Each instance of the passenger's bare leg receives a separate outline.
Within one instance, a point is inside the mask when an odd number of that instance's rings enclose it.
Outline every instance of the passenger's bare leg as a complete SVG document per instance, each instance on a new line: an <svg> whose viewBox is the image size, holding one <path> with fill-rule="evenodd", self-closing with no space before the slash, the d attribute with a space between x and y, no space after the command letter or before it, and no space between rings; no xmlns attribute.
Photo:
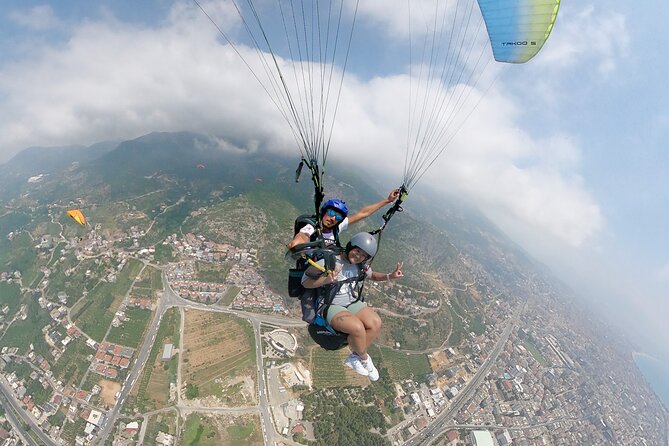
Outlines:
<svg viewBox="0 0 669 446"><path fill-rule="evenodd" d="M330 324L335 330L348 334L348 343L351 350L363 359L368 359L367 351L366 330L364 325L361 320L348 311L342 311L333 318Z"/></svg>
<svg viewBox="0 0 669 446"><path fill-rule="evenodd" d="M366 334L366 341L365 352L376 338L380 332L382 324L382 321L378 314L372 309L368 307L365 307L355 314L355 318L356 317L361 320L365 328Z"/></svg>

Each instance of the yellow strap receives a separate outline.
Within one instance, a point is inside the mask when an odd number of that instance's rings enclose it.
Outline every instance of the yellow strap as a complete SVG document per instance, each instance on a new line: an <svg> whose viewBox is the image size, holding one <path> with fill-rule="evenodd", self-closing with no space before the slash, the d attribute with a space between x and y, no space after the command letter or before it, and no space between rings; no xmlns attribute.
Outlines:
<svg viewBox="0 0 669 446"><path fill-rule="evenodd" d="M319 270L324 273L329 274L332 272L328 270L323 266L319 264L311 259L307 259L307 262Z"/></svg>

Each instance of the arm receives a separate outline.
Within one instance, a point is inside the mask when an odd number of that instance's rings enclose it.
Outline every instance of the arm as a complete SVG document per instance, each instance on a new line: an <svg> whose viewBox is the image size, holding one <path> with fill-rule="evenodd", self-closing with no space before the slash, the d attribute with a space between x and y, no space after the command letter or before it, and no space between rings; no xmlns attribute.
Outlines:
<svg viewBox="0 0 669 446"><path fill-rule="evenodd" d="M309 224L305 224L302 228L287 245L287 248L290 249L300 244L309 243L311 236L315 231L315 227Z"/></svg>
<svg viewBox="0 0 669 446"><path fill-rule="evenodd" d="M305 270L304 276L302 280L302 284L304 288L310 289L317 288L334 283L336 282L341 266L337 265L334 271L331 271L330 274L325 274L315 267L311 266Z"/></svg>
<svg viewBox="0 0 669 446"><path fill-rule="evenodd" d="M309 242L310 238L307 234L302 232L298 232L291 241L287 244L287 248L290 249L300 244L303 244Z"/></svg>
<svg viewBox="0 0 669 446"><path fill-rule="evenodd" d="M362 220L368 217L380 209L387 205L392 203L399 197L400 191L399 189L394 189L388 196L385 200L382 200L374 204L369 205L364 207L354 214L348 217L348 223L352 224Z"/></svg>
<svg viewBox="0 0 669 446"><path fill-rule="evenodd" d="M376 271L372 272L370 279L376 281L384 281L393 279L397 279L403 277L403 273L402 273L401 269L403 265L403 262L398 262L394 271L390 273L385 274L385 273L376 272Z"/></svg>

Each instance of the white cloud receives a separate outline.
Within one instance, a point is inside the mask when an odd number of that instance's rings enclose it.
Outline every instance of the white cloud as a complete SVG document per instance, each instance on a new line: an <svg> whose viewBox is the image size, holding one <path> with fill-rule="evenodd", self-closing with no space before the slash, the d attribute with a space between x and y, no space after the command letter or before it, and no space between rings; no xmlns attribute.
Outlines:
<svg viewBox="0 0 669 446"><path fill-rule="evenodd" d="M107 139L132 138L153 131L187 130L224 136L227 143L220 146L229 150L233 145L253 150L268 148L296 153L295 143L286 124L231 48L223 44L213 25L190 3L176 3L168 20L161 27L147 28L125 24L110 18L82 23L73 28L66 47L45 47L38 57L7 65L0 74L0 135L5 159L22 148L32 145L88 144ZM456 191L479 205L501 221L547 234L576 247L595 236L603 224L601 212L579 176L579 148L561 134L545 135L538 141L518 127L519 110L501 84L484 96L476 111L446 152L421 181L442 185L445 190ZM378 77L365 82L347 74L333 137L331 157L354 159L384 169L388 175L401 180L404 161L408 76ZM219 24L234 30L239 24L236 15L204 6ZM255 52L238 46L248 62L257 63Z"/></svg>
<svg viewBox="0 0 669 446"><path fill-rule="evenodd" d="M8 15L9 19L21 26L38 31L42 31L51 29L59 25L59 21L50 5L39 5L33 7L26 11L15 10L10 12Z"/></svg>
<svg viewBox="0 0 669 446"><path fill-rule="evenodd" d="M539 63L562 70L568 69L576 64L594 66L598 75L605 77L611 75L618 63L626 59L629 51L630 39L624 15L608 10L603 10L603 6L586 5L574 11L563 8L559 13L553 32L547 44L547 50L540 53Z"/></svg>
<svg viewBox="0 0 669 446"><path fill-rule="evenodd" d="M40 57L15 63L7 67L0 77L0 92L5 99L0 110L0 127L5 157L26 146L78 143L92 143L100 140L133 137L152 131L189 129L204 132L226 131L231 139L269 138L262 131L257 135L257 128L277 129L274 109L259 91L256 82L231 49L220 44L215 28L199 13L176 15L164 27L152 29L134 27L114 20L85 22L73 28L67 47L44 47ZM257 121L273 124L258 127Z"/></svg>
<svg viewBox="0 0 669 446"><path fill-rule="evenodd" d="M569 138L559 134L538 140L533 139L514 123L520 112L516 105L498 92L492 92L483 98L475 114L470 118L449 147L438 159L421 181L446 191L455 192L476 203L500 224L508 223L504 229L511 232L536 232L576 247L593 239L604 226L603 216L592 194L588 192L579 173L579 150ZM396 93L408 90L408 76L397 76L386 78L377 78L368 83L356 83L349 78L348 87L343 100L347 106L345 112L340 114L334 140L337 156L376 166L390 176L401 180L406 150L406 103L404 95Z"/></svg>

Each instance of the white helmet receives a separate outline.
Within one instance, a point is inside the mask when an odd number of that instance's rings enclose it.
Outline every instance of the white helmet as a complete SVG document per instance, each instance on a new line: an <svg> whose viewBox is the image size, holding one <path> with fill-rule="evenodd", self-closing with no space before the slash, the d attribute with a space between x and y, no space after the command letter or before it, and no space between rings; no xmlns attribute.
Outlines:
<svg viewBox="0 0 669 446"><path fill-rule="evenodd" d="M346 246L346 252L347 256L352 249L357 247L363 251L372 258L377 253L378 245L377 241L373 235L367 232L360 232L352 237Z"/></svg>

